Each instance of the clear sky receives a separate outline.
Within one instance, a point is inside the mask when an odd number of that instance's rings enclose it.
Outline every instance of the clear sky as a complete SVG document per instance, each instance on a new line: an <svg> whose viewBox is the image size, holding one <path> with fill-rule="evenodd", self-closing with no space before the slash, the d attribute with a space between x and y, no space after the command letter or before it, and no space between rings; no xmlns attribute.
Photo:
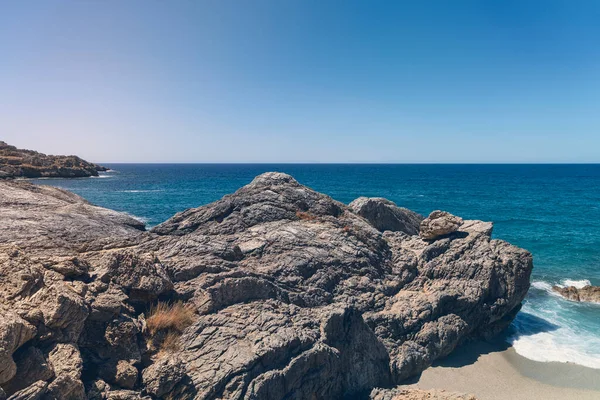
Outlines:
<svg viewBox="0 0 600 400"><path fill-rule="evenodd" d="M15 145L54 154L73 153L95 162L600 162L600 1L507 0L369 1L334 0L94 1L5 1L0 4L0 139Z"/></svg>

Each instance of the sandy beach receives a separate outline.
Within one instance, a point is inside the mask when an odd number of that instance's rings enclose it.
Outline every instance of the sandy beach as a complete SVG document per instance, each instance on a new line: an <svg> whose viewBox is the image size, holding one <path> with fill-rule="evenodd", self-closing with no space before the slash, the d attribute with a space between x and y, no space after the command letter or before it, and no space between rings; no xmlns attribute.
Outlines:
<svg viewBox="0 0 600 400"><path fill-rule="evenodd" d="M543 363L529 360L517 354L514 349L499 341L494 343L484 342L472 343L457 350L453 354L424 371L410 386L425 389L444 389L450 391L474 394L480 400L525 400L539 399L550 400L557 399L600 400L600 370L588 368L566 363Z"/></svg>

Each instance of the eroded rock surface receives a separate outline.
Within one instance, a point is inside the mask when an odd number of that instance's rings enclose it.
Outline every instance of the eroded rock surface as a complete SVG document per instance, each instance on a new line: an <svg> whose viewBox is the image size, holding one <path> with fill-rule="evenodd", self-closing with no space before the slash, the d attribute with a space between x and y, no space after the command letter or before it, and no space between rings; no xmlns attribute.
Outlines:
<svg viewBox="0 0 600 400"><path fill-rule="evenodd" d="M399 207L392 201L382 198L374 198L360 197L349 204L349 208L355 213L363 217L374 227L382 232L387 230L404 232L410 235L415 235L419 233L420 225L424 218L419 214L405 208Z"/></svg>
<svg viewBox="0 0 600 400"><path fill-rule="evenodd" d="M529 287L532 259L528 252L491 237L491 223L460 220L460 226L431 242L416 235L414 214L408 223L412 230L389 228L398 223L395 205L376 199L386 212L375 218L356 214L352 208L299 184L289 175L268 172L255 178L250 184L212 204L180 213L146 233L126 216L90 205L69 192L17 183L0 183L0 220L6 228L0 234L0 385L9 397L26 398L152 399L161 398L227 399L305 399L368 398L372 388L396 386L470 338L495 334L510 323ZM194 318L169 331L148 315L157 302L183 302ZM25 366L24 353L35 356L37 368ZM389 225L375 223L383 218L389 214Z"/></svg>
<svg viewBox="0 0 600 400"><path fill-rule="evenodd" d="M569 300L581 302L589 302L600 303L600 287L588 285L582 288L578 288L573 286L560 287L562 286L553 286L553 290Z"/></svg>

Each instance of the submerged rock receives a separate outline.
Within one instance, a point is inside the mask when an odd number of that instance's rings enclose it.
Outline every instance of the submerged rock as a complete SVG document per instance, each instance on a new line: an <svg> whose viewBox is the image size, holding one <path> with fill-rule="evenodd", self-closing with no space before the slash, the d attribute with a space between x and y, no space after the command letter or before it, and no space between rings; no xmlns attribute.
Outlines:
<svg viewBox="0 0 600 400"><path fill-rule="evenodd" d="M589 302L600 303L600 287L588 285L584 287L579 288L572 286L560 287L562 286L553 286L553 291L557 292L562 296L570 300L581 302Z"/></svg>
<svg viewBox="0 0 600 400"><path fill-rule="evenodd" d="M416 374L470 338L494 334L511 322L528 290L533 258L528 252L491 237L491 223L460 220L460 235L447 235L430 242L415 234L418 217L382 199L369 199L347 206L304 186L285 173L265 173L231 195L206 206L184 211L146 233L123 215L90 205L69 192L15 183L0 183L0 221L10 229L0 231L0 384L8 396L29 393L59 398L79 398L84 386L87 399L164 397L206 399L334 399L350 396L366 398L373 388L393 386ZM46 369L19 371L24 352L34 352ZM148 316L159 301L186 307L162 307L162 320ZM5 384L21 374L28 376L25 388Z"/></svg>

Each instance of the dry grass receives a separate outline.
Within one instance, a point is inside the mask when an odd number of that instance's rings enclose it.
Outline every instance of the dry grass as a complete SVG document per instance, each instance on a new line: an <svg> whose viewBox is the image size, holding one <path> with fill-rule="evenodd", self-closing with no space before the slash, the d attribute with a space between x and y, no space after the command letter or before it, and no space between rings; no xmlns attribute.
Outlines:
<svg viewBox="0 0 600 400"><path fill-rule="evenodd" d="M180 334L186 328L191 325L194 319L194 312L192 308L180 302L172 303L160 302L151 309L146 321L149 330L152 336L159 331L165 331L169 333L173 333Z"/></svg>
<svg viewBox="0 0 600 400"><path fill-rule="evenodd" d="M300 220L311 221L316 219L317 217L314 215L310 213L301 211L297 211L296 214L296 215Z"/></svg>
<svg viewBox="0 0 600 400"><path fill-rule="evenodd" d="M180 337L180 333L176 332L168 332L164 337L162 341L159 346L158 352L156 354L156 359L159 359L169 355L170 354L180 351L181 347Z"/></svg>

